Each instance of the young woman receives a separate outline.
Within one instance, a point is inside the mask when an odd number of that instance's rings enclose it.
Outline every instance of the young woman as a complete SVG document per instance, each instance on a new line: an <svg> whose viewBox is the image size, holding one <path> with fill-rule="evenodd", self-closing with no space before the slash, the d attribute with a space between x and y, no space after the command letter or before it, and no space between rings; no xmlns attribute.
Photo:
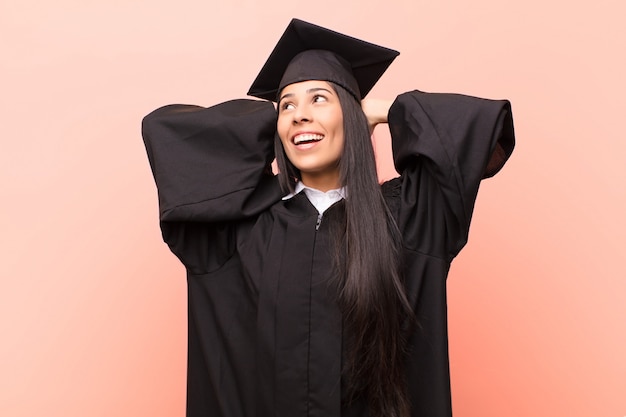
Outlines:
<svg viewBox="0 0 626 417"><path fill-rule="evenodd" d="M450 263L465 243L480 179L496 174L511 153L515 142L509 103L458 95L409 92L391 101L361 100L398 53L300 21L293 20L250 90L253 96L276 101L236 100L208 108L178 105L158 109L144 119L143 134L159 193L161 225L165 241L188 269L189 306L188 416L451 416L447 344L445 283ZM370 131L377 123L389 123L398 177L380 186L377 181ZM281 173L274 177L269 166L275 156Z"/></svg>

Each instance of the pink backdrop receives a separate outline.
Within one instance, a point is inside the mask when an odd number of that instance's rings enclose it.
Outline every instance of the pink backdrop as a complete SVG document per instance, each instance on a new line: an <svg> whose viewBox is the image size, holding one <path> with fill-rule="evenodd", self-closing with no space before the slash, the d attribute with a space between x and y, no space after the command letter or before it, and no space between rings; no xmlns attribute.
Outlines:
<svg viewBox="0 0 626 417"><path fill-rule="evenodd" d="M186 297L184 271L160 240L155 191L140 136L140 119L149 111L168 102L211 104L243 95L290 18L297 17L398 49L403 52L370 96L389 97L412 88L512 99L519 146L504 172L483 184L468 246L453 265L449 280L450 336L454 410L457 416L618 417L626 415L626 269L622 258L626 240L626 184L624 118L626 108L624 7L614 0L583 2L530 0L513 2L491 0L310 2L278 1L137 1L59 0L54 2L4 1L0 4L0 114L2 129L0 159L0 335L0 416L184 416L186 341ZM387 132L379 128L376 143L381 155L388 151ZM382 177L392 176L389 161L384 160Z"/></svg>

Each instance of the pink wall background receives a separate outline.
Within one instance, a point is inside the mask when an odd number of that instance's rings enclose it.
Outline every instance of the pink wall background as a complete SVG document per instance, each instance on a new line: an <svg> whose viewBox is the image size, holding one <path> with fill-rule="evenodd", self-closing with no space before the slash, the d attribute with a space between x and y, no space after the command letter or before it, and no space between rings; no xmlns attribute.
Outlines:
<svg viewBox="0 0 626 417"><path fill-rule="evenodd" d="M0 416L141 416L184 416L186 341L185 273L160 239L155 191L140 136L140 119L155 107L175 102L209 105L243 95L291 17L297 17L398 49L403 52L370 96L388 97L413 88L511 99L519 145L504 172L483 184L468 246L455 262L449 278L450 339L454 410L457 416L626 417L626 268L622 259L626 243L626 186L624 115L626 109L624 5L614 0L583 2L532 0L513 2L490 0L309 2L240 0L236 2L178 1L26 0L0 3L0 255ZM388 135L379 128L376 143L381 155L387 151ZM384 178L392 175L388 161L381 168Z"/></svg>

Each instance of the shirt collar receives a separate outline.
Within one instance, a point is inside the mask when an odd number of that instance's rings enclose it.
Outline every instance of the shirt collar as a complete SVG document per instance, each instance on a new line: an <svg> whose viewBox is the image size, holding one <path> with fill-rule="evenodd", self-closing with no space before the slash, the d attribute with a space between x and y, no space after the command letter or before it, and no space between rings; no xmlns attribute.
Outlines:
<svg viewBox="0 0 626 417"><path fill-rule="evenodd" d="M283 200L287 200L299 193L303 191L309 201L317 210L320 216L331 206L337 202L345 198L346 194L346 189L343 187L325 192L309 187L305 186L302 182L298 182L295 187L294 193L292 193L284 197Z"/></svg>
<svg viewBox="0 0 626 417"><path fill-rule="evenodd" d="M288 200L292 198L303 190L307 189L314 193L325 193L321 191L311 187L306 186L300 181L298 181L295 186L294 192L290 193L282 198L282 200ZM329 190L326 194L331 193L337 193L341 198L345 199L347 194L346 187L340 187L342 188Z"/></svg>

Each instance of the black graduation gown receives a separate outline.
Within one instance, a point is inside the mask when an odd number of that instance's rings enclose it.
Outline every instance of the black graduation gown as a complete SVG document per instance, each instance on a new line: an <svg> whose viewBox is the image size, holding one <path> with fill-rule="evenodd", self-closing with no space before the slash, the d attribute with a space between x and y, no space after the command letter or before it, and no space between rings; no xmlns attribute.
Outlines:
<svg viewBox="0 0 626 417"><path fill-rule="evenodd" d="M187 269L189 318L187 415L191 417L340 416L367 416L363 401L348 408L342 407L340 383L342 338L341 315L336 304L336 291L331 277L328 227L323 220L317 226L318 214L303 192L285 201L269 166L272 160L276 114L272 103L252 100L234 100L208 108L184 105L167 106L154 111L143 120L143 135L159 195L161 229L165 241ZM399 96L388 112L395 165L401 176L382 185L383 194L403 233L406 288L419 324L411 338L407 369L413 416L451 416L451 406L447 338L446 279L450 263L466 242L474 203L481 179L495 174L509 157L515 143L509 103L451 94L432 94L414 91ZM341 209L339 201L327 213Z"/></svg>

